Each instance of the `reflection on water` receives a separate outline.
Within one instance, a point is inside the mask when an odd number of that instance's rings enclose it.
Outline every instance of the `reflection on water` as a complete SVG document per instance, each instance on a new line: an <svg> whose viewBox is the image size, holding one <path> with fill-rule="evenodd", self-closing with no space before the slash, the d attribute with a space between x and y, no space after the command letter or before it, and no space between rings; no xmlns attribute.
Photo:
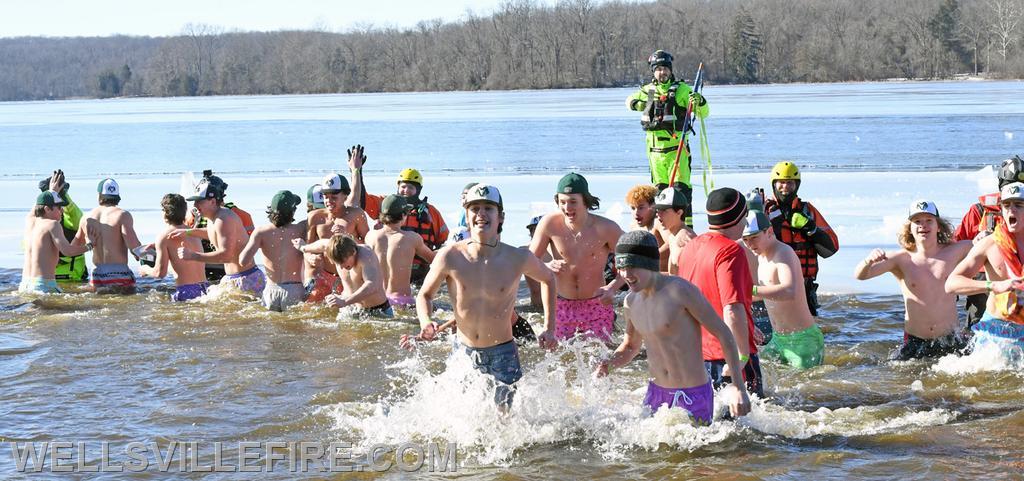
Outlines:
<svg viewBox="0 0 1024 481"><path fill-rule="evenodd" d="M757 401L752 414L737 421L718 419L711 427L692 427L681 411L665 410L646 418L641 407L647 364L639 360L601 380L589 375L596 358L607 355L607 348L594 342L575 342L549 354L532 345L522 347L524 372L510 417L501 415L493 408L491 386L459 355L446 362L450 346L436 341L410 354L397 348L400 335L414 330L414 315L406 310L397 321L336 320L336 309L304 306L283 314L266 312L255 302L229 297L182 304L169 303L165 288L149 284L139 296L123 297L68 294L26 300L6 290L0 298L0 411L5 441L80 439L118 442L181 439L233 442L248 440L345 441L357 446L433 441L458 443L461 472L486 480L507 471L528 479L608 479L713 476L795 477L799 475L922 479L1003 476L1021 460L1024 381L1020 368L986 352L935 361L890 362L885 360L901 335L902 302L895 296L825 296L822 323L826 337L826 364L803 372L764 362L768 399ZM294 473L274 473L278 479L294 479ZM0 273L0 281L9 286L10 273ZM528 316L537 327L540 315L531 311Z"/></svg>

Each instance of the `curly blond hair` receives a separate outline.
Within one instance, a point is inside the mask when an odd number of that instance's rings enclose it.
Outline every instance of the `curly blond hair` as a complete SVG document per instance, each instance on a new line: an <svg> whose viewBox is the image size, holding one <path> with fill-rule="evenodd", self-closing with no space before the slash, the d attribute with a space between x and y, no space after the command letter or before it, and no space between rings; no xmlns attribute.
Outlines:
<svg viewBox="0 0 1024 481"><path fill-rule="evenodd" d="M631 207L636 206L643 202L653 205L658 192L655 186L647 184L641 184L633 187L626 193L625 200L626 204Z"/></svg>
<svg viewBox="0 0 1024 481"><path fill-rule="evenodd" d="M911 229L912 224L909 219L904 222L901 232L898 235L898 242L901 247L909 252L916 252L916 244ZM939 245L945 245L950 244L953 240L953 230L950 223L941 217L936 217L936 219L939 231L937 236Z"/></svg>

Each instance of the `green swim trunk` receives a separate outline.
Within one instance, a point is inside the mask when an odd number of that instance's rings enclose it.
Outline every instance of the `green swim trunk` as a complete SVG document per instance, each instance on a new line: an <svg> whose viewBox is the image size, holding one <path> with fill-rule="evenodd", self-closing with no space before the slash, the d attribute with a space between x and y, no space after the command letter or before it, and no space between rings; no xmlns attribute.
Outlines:
<svg viewBox="0 0 1024 481"><path fill-rule="evenodd" d="M789 334L775 332L770 341L758 351L762 359L771 359L801 369L805 369L820 365L823 361L824 347L824 339L821 331L816 325L804 330Z"/></svg>

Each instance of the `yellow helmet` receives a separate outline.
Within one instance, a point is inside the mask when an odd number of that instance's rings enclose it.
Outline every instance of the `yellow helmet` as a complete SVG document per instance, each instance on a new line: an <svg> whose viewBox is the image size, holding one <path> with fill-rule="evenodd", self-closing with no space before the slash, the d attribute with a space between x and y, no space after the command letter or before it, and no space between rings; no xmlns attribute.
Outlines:
<svg viewBox="0 0 1024 481"><path fill-rule="evenodd" d="M417 184L421 186L423 185L423 178L419 171L415 169L410 168L406 168L400 172L398 177L397 182L412 182Z"/></svg>
<svg viewBox="0 0 1024 481"><path fill-rule="evenodd" d="M778 180L800 180L800 174L799 169L793 162L787 161L781 161L772 168L771 177L771 182L773 183Z"/></svg>

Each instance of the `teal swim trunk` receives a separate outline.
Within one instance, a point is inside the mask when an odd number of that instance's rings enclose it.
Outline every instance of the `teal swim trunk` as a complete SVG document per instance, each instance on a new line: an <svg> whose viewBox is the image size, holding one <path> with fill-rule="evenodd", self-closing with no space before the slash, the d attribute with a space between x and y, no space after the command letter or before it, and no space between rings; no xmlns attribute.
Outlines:
<svg viewBox="0 0 1024 481"><path fill-rule="evenodd" d="M824 339L821 331L816 325L804 330L789 334L784 334L776 331L769 342L760 349L759 353L762 359L771 359L801 369L806 369L822 364L824 352Z"/></svg>
<svg viewBox="0 0 1024 481"><path fill-rule="evenodd" d="M19 292L22 293L49 294L62 292L54 279L45 279L37 276L36 278L24 279L19 283Z"/></svg>

